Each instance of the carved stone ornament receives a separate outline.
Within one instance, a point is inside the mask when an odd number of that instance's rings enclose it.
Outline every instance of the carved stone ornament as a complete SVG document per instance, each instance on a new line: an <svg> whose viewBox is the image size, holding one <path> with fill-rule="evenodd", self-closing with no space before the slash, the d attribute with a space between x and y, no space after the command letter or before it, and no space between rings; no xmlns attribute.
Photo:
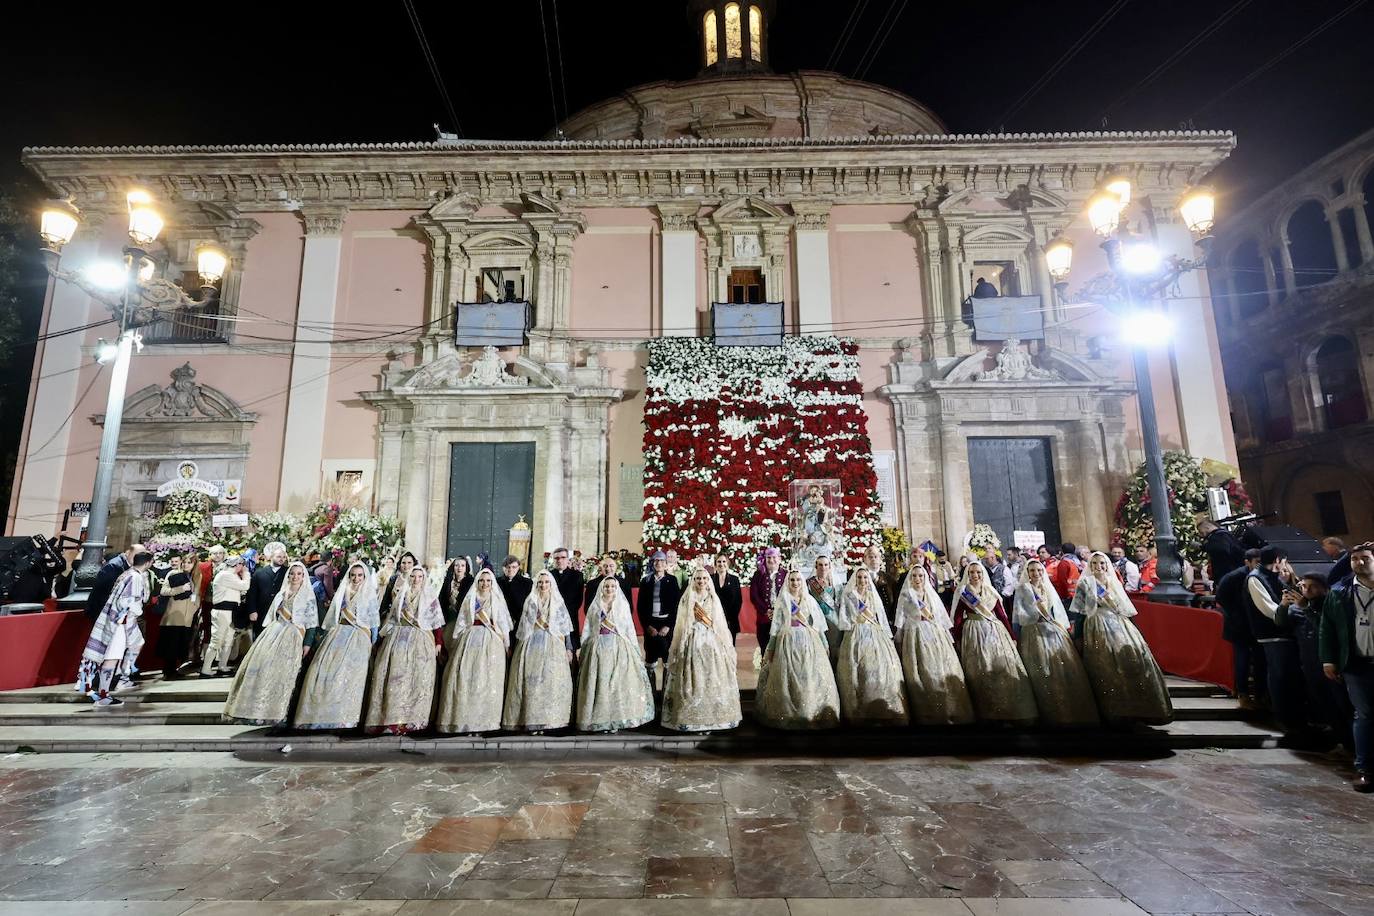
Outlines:
<svg viewBox="0 0 1374 916"><path fill-rule="evenodd" d="M1021 348L1021 341L1016 338L1010 338L1004 341L1003 348L996 356L997 368L979 373L977 377L978 381L1005 381L1050 380L1063 378L1056 372L1035 367L1030 353Z"/></svg>
<svg viewBox="0 0 1374 916"><path fill-rule="evenodd" d="M529 379L525 377L515 376L507 372L505 363L494 346L485 346L481 356L474 361L468 374L456 380L455 385L465 387L499 387L528 385Z"/></svg>
<svg viewBox="0 0 1374 916"><path fill-rule="evenodd" d="M222 414L206 401L200 385L196 383L196 371L188 362L171 371L172 383L161 390L159 402L148 409L145 415L149 417L168 418L184 418L196 416L218 417Z"/></svg>
<svg viewBox="0 0 1374 916"><path fill-rule="evenodd" d="M733 235L733 256L736 260L761 258L763 254L761 243L757 234L747 233Z"/></svg>

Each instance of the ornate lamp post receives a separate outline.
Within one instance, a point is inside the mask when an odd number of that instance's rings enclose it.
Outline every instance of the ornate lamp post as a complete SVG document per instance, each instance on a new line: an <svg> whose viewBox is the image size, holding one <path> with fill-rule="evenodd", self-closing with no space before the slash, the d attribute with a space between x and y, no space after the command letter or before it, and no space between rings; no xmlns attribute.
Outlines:
<svg viewBox="0 0 1374 916"><path fill-rule="evenodd" d="M1124 216L1130 201L1131 185L1126 178L1113 178L1088 202L1087 215L1094 232L1100 236L1112 271L1107 283L1094 286L1092 294L1107 299L1122 316L1123 336L1132 348L1157 554L1158 583L1151 593L1152 599L1185 604L1192 596L1182 584L1182 566L1169 509L1168 494L1149 367L1149 350L1168 344L1172 324L1162 305L1163 295L1183 273L1205 266L1214 215L1214 194L1206 187L1188 190L1179 204L1180 213L1202 252L1201 259L1165 258L1150 240L1133 232ZM1072 243L1062 236L1049 242L1044 251L1048 270L1061 292L1066 288L1072 259Z"/></svg>
<svg viewBox="0 0 1374 916"><path fill-rule="evenodd" d="M113 478L131 355L143 345L137 330L174 308L204 305L218 295L215 285L223 275L228 260L220 250L207 246L198 250L197 259L202 285L200 299L188 297L180 287L163 278L155 277L156 264L147 254L165 224L147 192L136 188L127 194L129 243L123 249L123 266L104 271L107 283L95 282L91 276L60 269L61 249L72 239L79 225L79 212L67 202L55 202L42 211L40 233L44 241L45 266L54 279L74 284L106 306L119 323L119 333L114 343L101 342L97 361L113 364L86 538L66 605L81 604L104 560Z"/></svg>

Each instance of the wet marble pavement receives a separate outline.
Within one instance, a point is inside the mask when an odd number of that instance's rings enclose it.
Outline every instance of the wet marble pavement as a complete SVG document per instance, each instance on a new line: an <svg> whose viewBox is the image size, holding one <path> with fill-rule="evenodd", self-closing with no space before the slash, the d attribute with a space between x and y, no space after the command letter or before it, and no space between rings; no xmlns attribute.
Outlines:
<svg viewBox="0 0 1374 916"><path fill-rule="evenodd" d="M0 913L95 916L103 913L536 914L874 914L999 914L1003 916L1153 914L1374 914L1374 798L1351 793L1336 763L1270 750L1184 751L1156 761L1126 762L1002 757L658 762L644 754L577 764L523 760L461 764L414 762L312 764L244 761L228 755L12 755L0 759Z"/></svg>

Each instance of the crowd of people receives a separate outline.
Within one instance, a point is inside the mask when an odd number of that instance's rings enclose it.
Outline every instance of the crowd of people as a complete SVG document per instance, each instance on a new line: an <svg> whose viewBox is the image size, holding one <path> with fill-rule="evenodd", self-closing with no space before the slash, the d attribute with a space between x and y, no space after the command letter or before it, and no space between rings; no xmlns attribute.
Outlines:
<svg viewBox="0 0 1374 916"><path fill-rule="evenodd" d="M875 546L852 571L820 555L809 578L774 547L761 552L745 585L726 553L684 564L672 550L653 554L650 571L636 584L627 581L610 555L583 572L563 548L532 578L512 556L497 570L459 558L431 571L408 551L374 569L351 560L336 584L331 568L290 560L284 544L266 545L250 574L245 558L219 550L175 557L166 576L150 577L151 554L139 544L107 563L91 599L94 622L77 681L99 707L117 705L116 692L132 684L143 639L139 619L154 590L163 598L157 649L167 678L232 676L223 716L230 721L288 729L451 734L564 729L614 731L655 722L681 732L731 729L742 722L736 648L746 587L756 614L758 680L754 716L778 730L986 723L1063 728L1171 721L1172 709L1162 673L1130 618L1135 614L1118 565L1105 553L1090 553L1083 563L1072 545L1043 557L963 558L957 568L941 552L917 549L905 574L892 573Z"/></svg>

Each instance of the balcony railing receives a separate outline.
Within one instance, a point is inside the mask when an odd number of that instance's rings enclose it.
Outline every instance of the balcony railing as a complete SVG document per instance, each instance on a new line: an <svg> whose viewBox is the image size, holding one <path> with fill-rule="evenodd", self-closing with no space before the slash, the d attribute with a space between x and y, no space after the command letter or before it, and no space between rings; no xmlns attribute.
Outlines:
<svg viewBox="0 0 1374 916"><path fill-rule="evenodd" d="M184 344L214 342L223 342L227 340L227 322L219 314L219 303L216 301L203 306L181 309L165 318L143 327L141 333L144 343L171 344Z"/></svg>

